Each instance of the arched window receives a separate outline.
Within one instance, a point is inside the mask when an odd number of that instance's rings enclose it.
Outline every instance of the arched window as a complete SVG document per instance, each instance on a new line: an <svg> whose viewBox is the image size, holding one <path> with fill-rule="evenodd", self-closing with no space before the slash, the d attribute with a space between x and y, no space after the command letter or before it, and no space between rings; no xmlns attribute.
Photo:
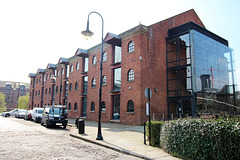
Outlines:
<svg viewBox="0 0 240 160"><path fill-rule="evenodd" d="M95 103L93 101L91 104L91 111L95 111Z"/></svg>
<svg viewBox="0 0 240 160"><path fill-rule="evenodd" d="M70 83L69 86L69 91L72 91L72 83Z"/></svg>
<svg viewBox="0 0 240 160"><path fill-rule="evenodd" d="M76 82L75 85L75 90L78 90L78 82Z"/></svg>
<svg viewBox="0 0 240 160"><path fill-rule="evenodd" d="M97 60L95 55L94 57L93 55L92 64L95 65L96 65Z"/></svg>
<svg viewBox="0 0 240 160"><path fill-rule="evenodd" d="M76 66L76 70L79 70L79 63L77 61Z"/></svg>
<svg viewBox="0 0 240 160"><path fill-rule="evenodd" d="M128 53L133 52L134 52L134 42L132 41L130 41L128 45Z"/></svg>
<svg viewBox="0 0 240 160"><path fill-rule="evenodd" d="M129 100L128 103L127 108L127 112L134 112L134 104L132 100Z"/></svg>
<svg viewBox="0 0 240 160"><path fill-rule="evenodd" d="M106 82L107 84L106 80L106 76L104 74L102 81L102 85L105 86L106 86Z"/></svg>
<svg viewBox="0 0 240 160"><path fill-rule="evenodd" d="M68 110L71 110L71 103L69 103L68 108Z"/></svg>
<svg viewBox="0 0 240 160"><path fill-rule="evenodd" d="M92 83L91 87L96 87L96 79L94 78L92 79Z"/></svg>
<svg viewBox="0 0 240 160"><path fill-rule="evenodd" d="M134 72L131 68L128 72L128 79L126 80L130 81L134 81Z"/></svg>
<svg viewBox="0 0 240 160"><path fill-rule="evenodd" d="M103 55L103 62L107 61L107 52L104 52Z"/></svg>
<svg viewBox="0 0 240 160"><path fill-rule="evenodd" d="M105 112L106 112L106 105L104 101L102 101L102 110L100 111Z"/></svg>
<svg viewBox="0 0 240 160"><path fill-rule="evenodd" d="M77 111L77 103L75 103L74 106L74 111Z"/></svg>
<svg viewBox="0 0 240 160"><path fill-rule="evenodd" d="M73 72L73 65L71 65L70 70L70 72Z"/></svg>

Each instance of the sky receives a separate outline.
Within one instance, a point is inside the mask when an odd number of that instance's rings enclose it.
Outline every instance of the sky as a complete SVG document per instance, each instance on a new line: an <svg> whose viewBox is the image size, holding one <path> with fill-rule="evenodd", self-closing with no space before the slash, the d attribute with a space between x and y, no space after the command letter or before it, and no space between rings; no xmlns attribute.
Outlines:
<svg viewBox="0 0 240 160"><path fill-rule="evenodd" d="M240 84L240 45L239 41L240 33L239 29L240 23L240 1L238 0L153 0L123 0L119 1L109 0L89 0L85 1L79 0L0 0L0 80L23 82L30 82L28 75L30 73L36 73L39 67L45 69L49 63L57 64L60 57L71 58L75 53L77 48L88 49L100 43L101 41L101 20L99 16L95 14L90 16L90 30L94 32L94 36L88 40L84 39L80 32L86 29L87 16L92 11L96 11L100 13L104 20L104 37L108 32L119 34L136 26L140 23L147 26L158 22L193 8L208 30L228 40L229 46L234 49L236 67L237 83Z"/></svg>

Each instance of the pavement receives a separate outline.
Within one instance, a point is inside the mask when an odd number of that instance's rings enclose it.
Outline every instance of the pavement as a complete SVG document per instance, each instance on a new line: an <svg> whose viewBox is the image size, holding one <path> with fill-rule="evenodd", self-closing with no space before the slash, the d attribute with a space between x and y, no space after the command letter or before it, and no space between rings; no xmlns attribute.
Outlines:
<svg viewBox="0 0 240 160"><path fill-rule="evenodd" d="M159 147L153 147L148 145L148 141L147 140L147 145L144 145L144 136L143 132L144 128L143 126L128 125L116 123L101 123L103 140L96 140L98 128L98 124L97 122L89 121L84 120L85 127L84 130L85 130L84 134L80 134L77 132L79 132L75 124L75 119L68 119L69 123L69 126L70 136L89 142L108 148L119 152L135 156L141 158L145 159L164 160L175 160L180 159L175 157L174 157L160 149Z"/></svg>

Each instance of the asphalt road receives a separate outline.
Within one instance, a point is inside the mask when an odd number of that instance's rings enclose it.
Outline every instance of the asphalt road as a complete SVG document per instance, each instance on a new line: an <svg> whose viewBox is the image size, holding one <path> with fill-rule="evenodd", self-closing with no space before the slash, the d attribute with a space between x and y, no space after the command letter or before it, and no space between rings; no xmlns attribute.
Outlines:
<svg viewBox="0 0 240 160"><path fill-rule="evenodd" d="M106 160L115 159L115 160L138 159L138 158L128 155L123 154L118 152L89 143L74 138L69 136L68 128L64 129L60 127L51 128L49 129L38 124L34 122L28 121L21 119L12 118L8 118L0 116L0 160L9 160L20 159L37 160L41 159L60 160L102 160L102 159Z"/></svg>

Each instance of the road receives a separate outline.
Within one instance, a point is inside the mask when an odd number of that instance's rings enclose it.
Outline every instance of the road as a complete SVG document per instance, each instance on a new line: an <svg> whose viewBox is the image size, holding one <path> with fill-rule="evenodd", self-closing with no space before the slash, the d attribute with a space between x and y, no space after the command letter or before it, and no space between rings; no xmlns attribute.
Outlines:
<svg viewBox="0 0 240 160"><path fill-rule="evenodd" d="M123 154L112 150L79 140L69 136L68 128L64 129L59 127L51 128L49 129L38 124L34 122L28 121L21 119L12 118L8 118L0 116L0 159L3 160L26 159L37 160L41 159L58 160L102 160L102 159L106 160L115 159L115 160L138 159L138 158L128 155Z"/></svg>

